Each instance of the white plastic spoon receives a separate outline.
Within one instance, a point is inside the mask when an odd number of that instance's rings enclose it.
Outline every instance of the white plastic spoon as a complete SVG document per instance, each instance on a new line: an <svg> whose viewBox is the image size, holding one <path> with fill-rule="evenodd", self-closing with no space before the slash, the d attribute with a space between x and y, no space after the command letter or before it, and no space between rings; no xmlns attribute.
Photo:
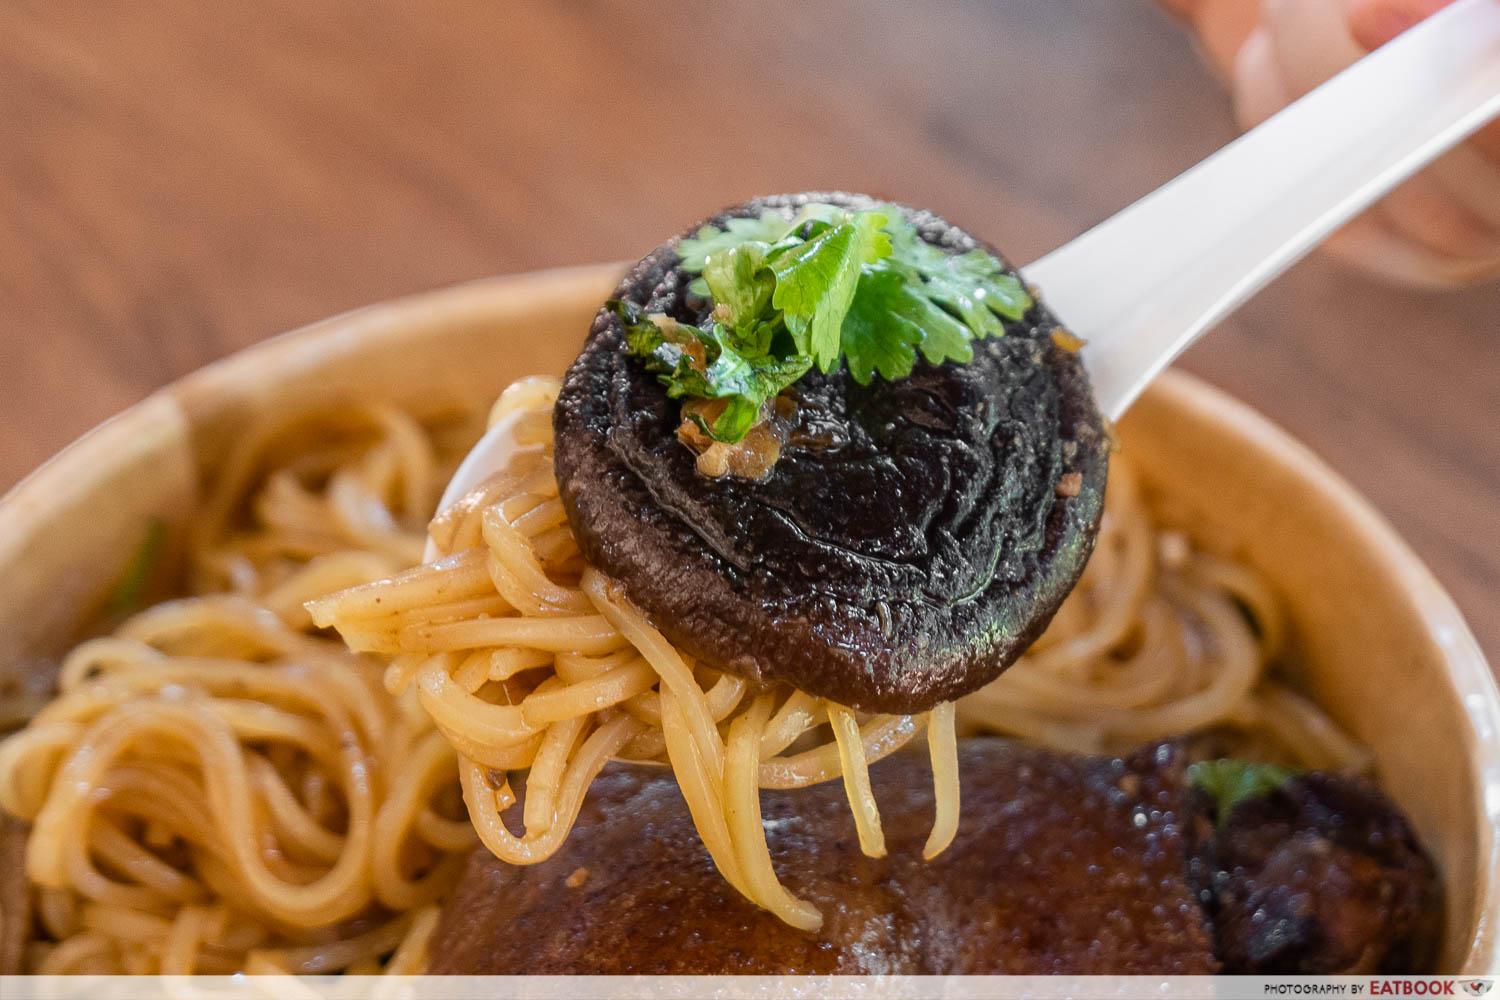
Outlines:
<svg viewBox="0 0 1500 1000"><path fill-rule="evenodd" d="M1461 0L1372 54L1162 188L1023 270L1068 328L1088 342L1083 354L1101 408L1111 419L1120 416L1146 385L1191 343L1336 230L1402 182L1500 113L1500 0ZM490 429L458 469L440 504L446 508L504 466L512 451L513 419L503 419Z"/></svg>
<svg viewBox="0 0 1500 1000"><path fill-rule="evenodd" d="M1150 381L1189 345L1344 224L1500 113L1500 0L1461 0L1367 57L1163 187L1023 270L1067 328L1088 342L1083 354L1100 408L1112 419L1120 416Z"/></svg>

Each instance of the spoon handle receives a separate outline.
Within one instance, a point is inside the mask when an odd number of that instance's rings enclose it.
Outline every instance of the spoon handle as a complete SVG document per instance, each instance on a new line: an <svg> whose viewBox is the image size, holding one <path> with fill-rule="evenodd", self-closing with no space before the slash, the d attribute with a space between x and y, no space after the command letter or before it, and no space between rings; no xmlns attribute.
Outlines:
<svg viewBox="0 0 1500 1000"><path fill-rule="evenodd" d="M1367 57L1162 188L1025 269L1025 274L1073 332L1087 340L1084 355L1102 411L1117 418L1153 378L1192 342L1343 224L1500 113L1500 0L1461 0Z"/></svg>

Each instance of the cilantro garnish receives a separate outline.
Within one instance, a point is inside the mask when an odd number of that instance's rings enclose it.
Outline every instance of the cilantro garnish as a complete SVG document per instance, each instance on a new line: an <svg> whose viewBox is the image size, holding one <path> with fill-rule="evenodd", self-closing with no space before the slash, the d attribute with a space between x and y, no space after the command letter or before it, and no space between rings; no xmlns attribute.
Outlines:
<svg viewBox="0 0 1500 1000"><path fill-rule="evenodd" d="M758 419L762 403L796 381L812 367L812 357L791 353L782 356L766 350L746 356L738 350L749 340L772 334L761 324L751 324L752 329L738 329L716 322L710 330L676 322L666 317L645 315L635 304L612 299L606 306L623 320L630 353L644 359L649 369L658 373L670 398L724 399L724 409L712 422L696 417L702 430L718 441L739 442Z"/></svg>
<svg viewBox="0 0 1500 1000"><path fill-rule="evenodd" d="M108 600L105 609L107 614L122 616L131 614L143 608L148 589L158 569L167 542L167 524L162 518L154 516L147 521L143 537L125 571Z"/></svg>
<svg viewBox="0 0 1500 1000"><path fill-rule="evenodd" d="M757 218L733 218L720 227L706 226L678 246L684 271L698 275L690 289L714 303L709 320L702 326L679 323L665 316L648 316L630 303L609 303L625 324L628 349L657 373L672 398L724 401L713 420L693 417L712 439L738 442L758 419L764 404L814 367L828 373L845 361L855 382L867 385L876 374L893 381L911 374L919 354L932 364L971 361L973 340L1003 334L1003 319L1020 320L1032 306L1031 296L997 259L980 249L954 255L924 241L894 206L855 213L826 204L808 204L790 219L770 210Z"/></svg>
<svg viewBox="0 0 1500 1000"><path fill-rule="evenodd" d="M1268 794L1280 788L1299 772L1288 768L1236 759L1218 759L1191 764L1187 772L1190 783L1208 794L1214 799L1218 824L1222 826L1241 802Z"/></svg>

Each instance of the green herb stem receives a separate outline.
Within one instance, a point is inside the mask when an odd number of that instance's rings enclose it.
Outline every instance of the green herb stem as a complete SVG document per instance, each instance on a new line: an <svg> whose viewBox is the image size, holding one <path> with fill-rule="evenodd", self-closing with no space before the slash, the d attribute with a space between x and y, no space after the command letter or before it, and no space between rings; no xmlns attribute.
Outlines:
<svg viewBox="0 0 1500 1000"><path fill-rule="evenodd" d="M698 276L689 288L712 303L708 321L698 326L644 313L634 304L612 301L609 305L625 325L628 350L657 374L672 399L724 400L726 404L713 422L699 421L703 431L718 442L739 442L765 411L765 404L815 367L827 373L845 364L855 382L867 386L875 375L891 381L910 376L919 356L933 364L972 361L972 341L1004 334L1003 320L1020 320L1034 303L1022 283L993 256L979 249L956 255L926 242L893 205L856 213L825 204L809 204L790 219L773 211L704 228L678 246L682 269Z"/></svg>

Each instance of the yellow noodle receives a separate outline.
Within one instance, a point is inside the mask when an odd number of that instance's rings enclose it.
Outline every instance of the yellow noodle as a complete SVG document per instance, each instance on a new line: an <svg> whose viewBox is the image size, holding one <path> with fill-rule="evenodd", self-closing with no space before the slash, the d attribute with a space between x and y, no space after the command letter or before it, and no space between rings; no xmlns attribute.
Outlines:
<svg viewBox="0 0 1500 1000"><path fill-rule="evenodd" d="M527 797L523 808L523 822L529 834L541 834L550 830L555 818L555 804L568 762L587 724L586 717L575 715L563 719L546 730L539 749L531 765L526 782Z"/></svg>
<svg viewBox="0 0 1500 1000"><path fill-rule="evenodd" d="M422 840L435 849L444 852L459 852L473 846L477 840L472 826L466 819L458 820L448 818L433 812L430 806L426 806L416 815L415 828ZM450 785L456 782L456 774L444 784ZM377 869L377 888L379 874Z"/></svg>
<svg viewBox="0 0 1500 1000"><path fill-rule="evenodd" d="M775 874L764 835L760 809L758 771L759 745L769 713L769 700L763 695L754 700L749 710L737 717L731 725L725 768L725 809L738 861L748 885L750 898L793 926L814 932L822 926L822 917L816 907L796 897L782 887Z"/></svg>
<svg viewBox="0 0 1500 1000"><path fill-rule="evenodd" d="M86 931L71 936L50 950L44 960L33 970L40 975L77 974L107 974L113 971L118 959L118 943L100 932Z"/></svg>
<svg viewBox="0 0 1500 1000"><path fill-rule="evenodd" d="M645 660L636 660L599 676L545 692L537 692L528 697L522 705L523 717L529 725L538 726L575 719L604 709L652 689L658 677Z"/></svg>
<svg viewBox="0 0 1500 1000"><path fill-rule="evenodd" d="M956 836L959 822L960 798L954 702L944 702L934 707L929 713L927 722L929 749L934 778L935 817L931 831L923 850L924 858L930 860L945 850Z"/></svg>
<svg viewBox="0 0 1500 1000"><path fill-rule="evenodd" d="M341 623L353 618L381 617L398 611L444 603L465 598L489 596L492 592L483 554L476 551L468 551L439 562L404 572L389 580L354 588L330 597L308 602L308 609L318 627L331 627L335 610Z"/></svg>
<svg viewBox="0 0 1500 1000"><path fill-rule="evenodd" d="M574 652L593 655L608 653L621 647L623 639L602 615L534 619L514 617L484 618L426 626L407 626L399 635L400 649L414 651L443 651L512 646L555 652Z"/></svg>
<svg viewBox="0 0 1500 1000"><path fill-rule="evenodd" d="M165 938L171 927L171 922L159 916L144 911L91 904L84 906L81 917L83 927L103 933L120 940L134 941L147 944L158 944ZM197 909L188 906L186 910Z"/></svg>
<svg viewBox="0 0 1500 1000"><path fill-rule="evenodd" d="M762 738L761 755L763 759L782 753L801 735L827 717L821 700L801 691L794 691L783 703L769 722Z"/></svg>
<svg viewBox="0 0 1500 1000"><path fill-rule="evenodd" d="M355 962L388 954L396 950L406 936L413 916L408 913L363 934L327 943L306 946L255 950L250 955L268 964L267 972L273 969L299 975L312 975L340 970Z"/></svg>
<svg viewBox="0 0 1500 1000"><path fill-rule="evenodd" d="M1273 590L1251 566L1198 548L1185 533L1156 526L1126 455L1112 461L1108 502L1096 550L1080 581L1040 640L996 681L957 703L957 717L966 730L1005 733L1063 751L1120 753L1144 741L1212 730L1238 731L1250 747L1270 744L1276 756L1302 766L1365 769L1369 758L1326 715L1273 678L1286 642L1285 618Z"/></svg>
<svg viewBox="0 0 1500 1000"><path fill-rule="evenodd" d="M383 971L391 975L411 975L420 973L426 969L428 943L438 923L440 912L437 906L426 906L414 913L398 947L386 963Z"/></svg>
<svg viewBox="0 0 1500 1000"><path fill-rule="evenodd" d="M841 775L841 761L838 744L829 742L791 756L774 757L762 760L759 771L761 787L771 789L793 789L836 779ZM912 716L873 716L860 726L861 752L867 764L876 762L904 747L914 736L918 727Z"/></svg>
<svg viewBox="0 0 1500 1000"><path fill-rule="evenodd" d="M852 809L857 834L863 853L871 857L883 857L886 852L884 837L880 822L878 807L875 802L857 721L848 708L824 702L837 745L845 789Z"/></svg>
<svg viewBox="0 0 1500 1000"><path fill-rule="evenodd" d="M753 898L751 888L742 870L724 806L725 793L722 780L722 762L717 769L717 778L704 761L701 746L691 737L684 714L670 688L661 692L661 720L666 751L696 827L715 865L730 884L748 898Z"/></svg>
<svg viewBox="0 0 1500 1000"><path fill-rule="evenodd" d="M459 770L471 816L484 844L504 860L526 864L550 856L564 840L581 801L580 761L605 732L616 732L610 756L672 765L710 854L727 879L756 903L792 913L767 866L753 879L743 858L766 854L765 834L754 830L755 844L741 844L751 827L728 823L726 769L727 749L720 729L769 699L782 707L760 725L753 778L762 787L796 788L850 773L840 762L840 745L829 737L786 758L780 755L817 729L829 713L818 700L780 686L744 703L749 687L745 679L699 669L678 651L600 574L580 564L551 470L550 414L511 408L518 450L510 465L434 520L428 534L445 554L438 564L310 603L313 621L337 628L355 649L396 652L386 686L400 692L411 682L424 709L460 756ZM842 716L848 760L859 761L850 789L864 789L857 811L866 832L879 822L865 767L908 742L917 729L910 717L872 717L861 722L845 710ZM513 801L510 772L526 772L527 795L519 833L512 833L502 816ZM444 610L491 597L504 606L463 617ZM552 395L532 384L519 391L550 406ZM482 587L474 568L483 562L489 587ZM478 654L490 656L483 677Z"/></svg>
<svg viewBox="0 0 1500 1000"><path fill-rule="evenodd" d="M188 906L181 910L169 928L160 961L160 971L166 975L190 975L197 971L198 955L205 932L208 914L201 906Z"/></svg>
<svg viewBox="0 0 1500 1000"><path fill-rule="evenodd" d="M489 682L490 656L483 651L476 651L463 658L458 667L452 671L452 679L462 689L472 695Z"/></svg>
<svg viewBox="0 0 1500 1000"><path fill-rule="evenodd" d="M37 891L39 939L25 950L28 972L229 973L271 969L377 971L390 955L392 971L419 972L440 899L450 890L476 837L461 811L455 754L412 697L392 697L379 683L383 666L352 656L340 644L308 634L314 623L302 604L334 589L392 577L421 550L422 526L457 454L438 454L423 427L394 408L338 406L323 412L298 412L250 430L226 458L189 540L195 582L208 592L156 605L120 623L111 635L80 644L60 665L57 697L38 711L29 726L0 744L0 807L32 822L24 863ZM482 557L418 573L373 596L372 619L407 610L406 625L510 611L495 594ZM427 656L391 669L413 675Z"/></svg>
<svg viewBox="0 0 1500 1000"><path fill-rule="evenodd" d="M375 817L371 854L373 884L377 900L389 910L400 911L422 906L442 896L456 878L466 850L478 841L468 823L455 823L436 816L426 807L439 793L457 781L457 760L450 746L436 732L428 732L406 753L392 776L391 791ZM403 860L404 848L412 844L414 829L428 847L428 870L423 874L410 875Z"/></svg>
<svg viewBox="0 0 1500 1000"><path fill-rule="evenodd" d="M196 595L151 607L67 656L59 673L60 695L0 747L0 807L34 823L25 856L46 938L26 950L33 972L420 972L441 901L476 841L509 863L535 864L564 843L594 778L612 758L671 767L711 859L736 891L798 927L817 928L822 915L778 883L760 816L761 789L796 789L842 777L864 851L885 851L869 766L913 740L922 718L860 714L780 684L759 684L697 664L667 641L615 584L582 562L553 473L550 411L558 385L545 378L517 383L497 403L491 418L508 417L516 448L508 468L434 519L431 507L465 443L382 404L289 411L249 430L222 460L188 542ZM1197 548L1184 533L1158 528L1127 460L1116 459L1099 545L1079 586L1024 658L990 687L926 714L936 813L923 855L931 858L954 840L960 811L955 723L1066 749L1111 752L1166 735L1228 729L1273 745L1289 761L1320 767L1367 767L1368 756L1307 700L1268 675L1288 640L1276 594L1248 565ZM505 825L520 780L527 785L519 835ZM430 538L443 556L433 564L405 570ZM359 658L311 632L333 627Z"/></svg>
<svg viewBox="0 0 1500 1000"><path fill-rule="evenodd" d="M302 629L310 627L311 619L304 606L306 602L336 591L390 577L401 568L401 563L381 554L361 551L347 552L332 553L314 558L305 566L264 594L260 599L264 606L280 617L291 627Z"/></svg>

